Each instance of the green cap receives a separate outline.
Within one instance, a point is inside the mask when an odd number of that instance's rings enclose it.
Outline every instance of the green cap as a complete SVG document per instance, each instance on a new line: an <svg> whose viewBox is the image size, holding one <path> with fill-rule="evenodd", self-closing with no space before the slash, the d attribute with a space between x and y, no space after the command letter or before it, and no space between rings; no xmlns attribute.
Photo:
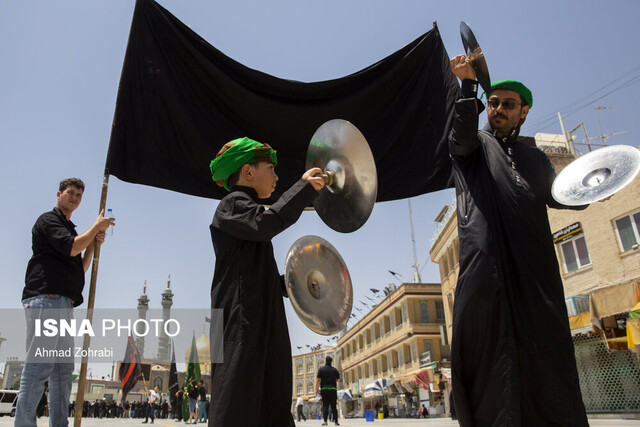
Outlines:
<svg viewBox="0 0 640 427"><path fill-rule="evenodd" d="M228 181L229 177L240 170L244 164L252 164L265 161L277 164L276 150L272 149L268 144L263 144L249 138L243 137L226 143L211 162L210 167L212 178L219 186L223 186L229 191Z"/></svg>
<svg viewBox="0 0 640 427"><path fill-rule="evenodd" d="M527 105L531 108L533 101L532 92L522 83L518 81L512 80L502 80L500 81L492 82L490 87L489 96L494 90L501 89L511 90L516 92L521 95Z"/></svg>

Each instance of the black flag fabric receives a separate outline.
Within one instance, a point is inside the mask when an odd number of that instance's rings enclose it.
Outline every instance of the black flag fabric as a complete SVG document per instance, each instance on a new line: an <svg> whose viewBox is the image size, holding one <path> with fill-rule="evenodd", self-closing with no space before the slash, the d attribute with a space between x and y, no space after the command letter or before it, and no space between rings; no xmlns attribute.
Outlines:
<svg viewBox="0 0 640 427"><path fill-rule="evenodd" d="M141 359L132 337L129 335L124 358L119 369L119 376L121 381L122 391L122 404L124 404L127 395L134 387L142 373L141 364Z"/></svg>
<svg viewBox="0 0 640 427"><path fill-rule="evenodd" d="M180 388L178 380L177 369L175 357L175 349L172 344L172 356L169 375L169 383L168 390L171 404L172 408L177 408L177 394Z"/></svg>
<svg viewBox="0 0 640 427"><path fill-rule="evenodd" d="M208 198L221 199L227 192L214 184L210 175L209 164L223 144L233 139L246 136L271 145L278 150L278 166L279 184L273 197L277 197L298 179L305 170L306 151L313 134L320 125L331 119L347 119L361 131L369 143L376 163L379 185L377 201L401 199L449 187L451 167L446 141L453 115L453 106L459 92L457 81L450 71L449 59L441 39L437 26L401 49L367 68L339 79L308 83L282 79L249 68L224 55L153 0L137 0L122 71L106 165L107 172L124 181L148 185Z"/></svg>

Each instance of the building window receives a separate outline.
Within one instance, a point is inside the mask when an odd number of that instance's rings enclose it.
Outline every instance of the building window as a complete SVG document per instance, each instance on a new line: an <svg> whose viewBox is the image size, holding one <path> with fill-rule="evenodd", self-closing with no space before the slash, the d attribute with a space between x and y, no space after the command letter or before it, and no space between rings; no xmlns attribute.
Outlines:
<svg viewBox="0 0 640 427"><path fill-rule="evenodd" d="M303 375L303 367L302 363L298 363L296 367L296 375L300 376Z"/></svg>
<svg viewBox="0 0 640 427"><path fill-rule="evenodd" d="M577 270L591 264L590 258L586 243L585 238L582 236L562 244L561 246L565 267L567 273Z"/></svg>
<svg viewBox="0 0 640 427"><path fill-rule="evenodd" d="M439 321L445 321L445 317L444 306L442 301L437 301L435 302L436 312L436 320Z"/></svg>
<svg viewBox="0 0 640 427"><path fill-rule="evenodd" d="M161 391L163 388L163 379L160 377L156 377L154 380L154 382L153 387L158 386Z"/></svg>
<svg viewBox="0 0 640 427"><path fill-rule="evenodd" d="M445 254L442 259L443 260L442 264L442 268L444 275L443 279L444 278L449 275L449 265L448 260L446 254Z"/></svg>
<svg viewBox="0 0 640 427"><path fill-rule="evenodd" d="M405 302L403 305L403 323L405 323L406 324L408 320L407 313L407 305Z"/></svg>
<svg viewBox="0 0 640 427"><path fill-rule="evenodd" d="M311 394L314 393L314 385L312 381L308 381L310 382L307 382L307 394Z"/></svg>
<svg viewBox="0 0 640 427"><path fill-rule="evenodd" d="M638 244L640 243L640 211L615 220L615 224L617 233L623 252L638 248Z"/></svg>
<svg viewBox="0 0 640 427"><path fill-rule="evenodd" d="M420 311L420 322L424 324L429 323L429 318L428 305L427 301L419 301Z"/></svg>
<svg viewBox="0 0 640 427"><path fill-rule="evenodd" d="M296 390L296 394L303 394L303 385L304 384L300 383L298 384L297 385Z"/></svg>
<svg viewBox="0 0 640 427"><path fill-rule="evenodd" d="M310 361L307 365L307 373L309 374L314 372L313 363L311 362Z"/></svg>
<svg viewBox="0 0 640 427"><path fill-rule="evenodd" d="M318 360L318 366L320 367L325 365L325 360L321 358L321 359Z"/></svg>
<svg viewBox="0 0 640 427"><path fill-rule="evenodd" d="M425 353L429 352L431 355L431 360L434 360L433 349L433 344L432 340L428 340L426 338L423 342L424 346L424 351Z"/></svg>

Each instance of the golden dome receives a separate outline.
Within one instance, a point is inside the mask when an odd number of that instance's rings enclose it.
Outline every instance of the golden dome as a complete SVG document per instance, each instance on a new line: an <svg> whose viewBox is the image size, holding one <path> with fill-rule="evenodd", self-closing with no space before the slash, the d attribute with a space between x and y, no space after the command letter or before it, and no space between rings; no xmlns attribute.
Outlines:
<svg viewBox="0 0 640 427"><path fill-rule="evenodd" d="M198 359L200 366L201 375L210 374L210 342L208 336L204 332L201 336L196 339L196 346L198 357ZM188 364L191 350L190 346L185 353L185 363Z"/></svg>

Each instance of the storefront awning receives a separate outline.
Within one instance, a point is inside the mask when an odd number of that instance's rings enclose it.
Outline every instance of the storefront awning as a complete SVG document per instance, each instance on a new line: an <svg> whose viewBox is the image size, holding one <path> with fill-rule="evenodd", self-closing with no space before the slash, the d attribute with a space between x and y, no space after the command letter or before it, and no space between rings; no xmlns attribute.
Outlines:
<svg viewBox="0 0 640 427"><path fill-rule="evenodd" d="M384 395L387 382L387 379L379 379L372 382L365 386L364 390L363 397L367 398L368 397L380 396Z"/></svg>
<svg viewBox="0 0 640 427"><path fill-rule="evenodd" d="M428 391L429 389L429 385L431 382L428 370L432 368L427 368L418 372L414 377L419 386ZM431 376L433 376L433 372L431 369Z"/></svg>
<svg viewBox="0 0 640 427"><path fill-rule="evenodd" d="M622 313L630 311L637 302L640 302L640 280L635 279L621 284L600 289L595 291L590 294L590 308L591 318L598 323L600 319Z"/></svg>
<svg viewBox="0 0 640 427"><path fill-rule="evenodd" d="M433 381L434 377L433 368L429 367L413 371L404 375L395 378L395 383L400 385L406 392L413 393L417 387L421 387L428 391L429 385Z"/></svg>
<svg viewBox="0 0 640 427"><path fill-rule="evenodd" d="M592 332L593 328L591 320L591 314L588 312L582 312L582 313L569 317L569 322L572 336L582 333Z"/></svg>
<svg viewBox="0 0 640 427"><path fill-rule="evenodd" d="M337 395L338 399L341 399L349 401L353 400L353 395L351 390L349 389L342 389L337 392Z"/></svg>
<svg viewBox="0 0 640 427"><path fill-rule="evenodd" d="M627 342L628 348L637 351L640 347L640 317L636 317L634 318L630 318L627 322Z"/></svg>

